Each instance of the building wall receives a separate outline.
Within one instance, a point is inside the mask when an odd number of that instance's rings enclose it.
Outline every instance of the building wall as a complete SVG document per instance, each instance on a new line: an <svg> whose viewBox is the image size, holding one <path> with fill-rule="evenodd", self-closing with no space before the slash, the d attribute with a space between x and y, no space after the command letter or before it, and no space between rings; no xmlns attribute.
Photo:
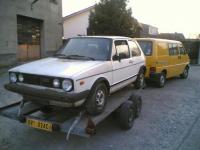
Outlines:
<svg viewBox="0 0 200 150"><path fill-rule="evenodd" d="M152 35L158 35L158 28L151 26L149 26L149 34Z"/></svg>
<svg viewBox="0 0 200 150"><path fill-rule="evenodd" d="M41 56L43 57L47 56L57 49L62 43L62 7L61 0L56 0L57 4L52 3L48 0L39 0L33 5L33 9L31 11L31 0L0 0L0 56L0 66L8 65L16 63L17 61L16 55L17 51L18 44L17 39L17 15L20 15L29 17L39 19L43 21L42 27L41 40Z"/></svg>
<svg viewBox="0 0 200 150"><path fill-rule="evenodd" d="M68 38L73 37L79 35L87 35L87 30L89 23L89 19L90 11L88 11L83 13L82 13L72 17L65 19L63 23L64 33L64 38Z"/></svg>
<svg viewBox="0 0 200 150"><path fill-rule="evenodd" d="M141 23L142 27L142 30L140 32L140 37L153 37L157 35L158 35L158 28L150 25Z"/></svg>
<svg viewBox="0 0 200 150"><path fill-rule="evenodd" d="M183 41L182 42L184 46L188 52L188 54L190 58L190 63L193 64L200 64L200 40L196 39L187 39Z"/></svg>
<svg viewBox="0 0 200 150"><path fill-rule="evenodd" d="M156 36L158 38L168 39L171 40L184 41L185 39L185 38L183 34L184 33L178 33L174 32L176 33L161 33Z"/></svg>

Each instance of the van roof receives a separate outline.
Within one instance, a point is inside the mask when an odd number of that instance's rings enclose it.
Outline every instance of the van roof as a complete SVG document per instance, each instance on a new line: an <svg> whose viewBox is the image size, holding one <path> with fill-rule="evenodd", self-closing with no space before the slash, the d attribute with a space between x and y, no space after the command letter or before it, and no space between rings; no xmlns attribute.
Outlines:
<svg viewBox="0 0 200 150"><path fill-rule="evenodd" d="M147 40L152 41L157 41L160 42L158 41L162 42L175 43L182 43L180 41L172 40L165 39L153 38L135 38L135 40L142 40L149 41Z"/></svg>

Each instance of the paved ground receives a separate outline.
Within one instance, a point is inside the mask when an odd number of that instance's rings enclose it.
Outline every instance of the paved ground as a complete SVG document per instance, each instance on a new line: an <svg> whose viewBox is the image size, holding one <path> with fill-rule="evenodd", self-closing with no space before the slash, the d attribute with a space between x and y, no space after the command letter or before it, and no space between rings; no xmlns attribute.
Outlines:
<svg viewBox="0 0 200 150"><path fill-rule="evenodd" d="M97 135L89 139L73 136L71 138L67 143L65 140L65 135L60 133L49 133L33 129L26 126L15 121L1 117L0 118L0 150L16 150L21 149L25 150L29 149L32 150L36 149L45 150L60 150L67 149L74 150L78 149L87 150L161 150L200 150L200 92L200 67L196 66L192 66L189 78L186 80L178 79L178 78L169 80L165 88L160 89L153 87L149 87L144 90L134 91L137 93L141 94L143 98L143 108L141 116L137 119L133 128L128 131L121 131L112 117L108 118L97 127ZM0 105L4 105L10 102L21 98L20 96L6 91L3 88L3 84L7 82L6 74L0 74Z"/></svg>

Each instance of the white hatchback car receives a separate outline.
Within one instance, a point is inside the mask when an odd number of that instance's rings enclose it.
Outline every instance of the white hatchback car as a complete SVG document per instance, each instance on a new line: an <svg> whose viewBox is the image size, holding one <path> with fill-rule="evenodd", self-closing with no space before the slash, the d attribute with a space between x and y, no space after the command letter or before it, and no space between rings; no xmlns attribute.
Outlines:
<svg viewBox="0 0 200 150"><path fill-rule="evenodd" d="M21 94L25 101L30 101L48 106L77 107L84 104L87 112L93 115L101 113L104 109L106 104L107 96L116 91L134 82L136 88L140 88L144 84L145 61L144 55L138 44L134 39L126 37L96 36L84 36L82 37L77 37L69 39L57 53L52 57L46 58L22 65L9 70L10 83L6 84L5 88L11 91Z"/></svg>

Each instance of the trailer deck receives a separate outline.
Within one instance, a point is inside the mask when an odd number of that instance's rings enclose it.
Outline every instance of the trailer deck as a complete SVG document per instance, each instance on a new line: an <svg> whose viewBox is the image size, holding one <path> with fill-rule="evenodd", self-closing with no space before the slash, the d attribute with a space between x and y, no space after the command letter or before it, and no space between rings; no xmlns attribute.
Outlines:
<svg viewBox="0 0 200 150"><path fill-rule="evenodd" d="M66 108L61 109L59 108L49 113L42 113L41 111L44 106L40 105L34 104L31 102L24 102L23 100L3 107L0 107L0 115L8 118L20 121L22 123L24 123L31 127L48 131L53 132L53 131L57 131L66 133L66 139L69 139L70 134L79 135L79 136L88 137L95 134L96 132L96 126L108 116L113 112L119 108L122 104L128 100L133 93L133 91L132 87L127 87L115 93L110 96L109 96L106 107L104 111L104 112L99 115L95 116L91 116L86 113L84 109L85 108L71 108L73 109Z"/></svg>

